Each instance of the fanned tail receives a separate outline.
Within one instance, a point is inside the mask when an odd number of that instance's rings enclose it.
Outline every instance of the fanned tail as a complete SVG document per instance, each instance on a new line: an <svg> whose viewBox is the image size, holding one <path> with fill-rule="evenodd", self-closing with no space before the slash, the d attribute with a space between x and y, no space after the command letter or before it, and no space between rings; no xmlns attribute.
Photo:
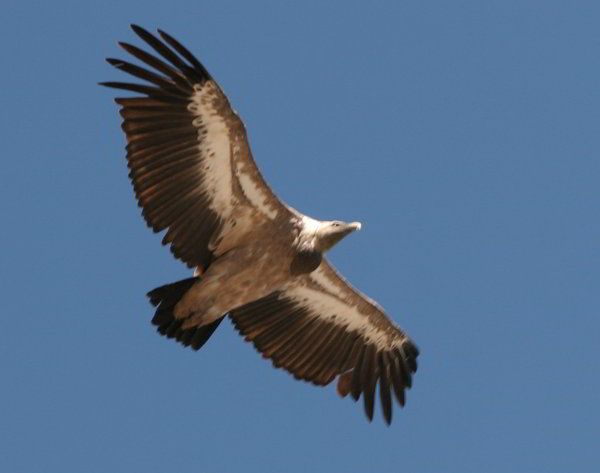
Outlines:
<svg viewBox="0 0 600 473"><path fill-rule="evenodd" d="M175 319L173 312L175 306L198 279L198 277L193 277L158 287L147 293L148 298L153 306L157 307L152 323L157 326L157 331L161 334L169 338L174 338L179 342L185 346L191 346L194 350L198 350L205 344L224 318L224 316L206 325L184 329L181 328L183 321Z"/></svg>

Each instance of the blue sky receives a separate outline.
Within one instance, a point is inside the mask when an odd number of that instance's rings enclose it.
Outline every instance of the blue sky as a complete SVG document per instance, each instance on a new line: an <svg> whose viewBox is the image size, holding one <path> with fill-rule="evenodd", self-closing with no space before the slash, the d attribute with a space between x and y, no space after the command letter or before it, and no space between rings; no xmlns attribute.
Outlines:
<svg viewBox="0 0 600 473"><path fill-rule="evenodd" d="M329 3L253 2L102 2L11 2L4 8L1 130L3 149L1 198L3 262L0 277L2 300L0 343L0 471L21 472L237 471L594 472L600 468L599 350L600 176L600 6L597 2L497 1ZM314 217L363 221L363 230L343 241L331 254L331 260L353 284L380 302L421 347L420 366L404 409L395 409L392 427L384 426L378 407L373 424L366 422L361 404L338 398L333 386L315 389L270 366L225 323L198 354L157 335L149 322L153 312L144 295L151 288L190 275L143 223L129 184L114 92L97 87L97 81L124 79L103 61L105 57L124 57L115 41L137 41L127 24L134 22L151 29L161 27L183 42L215 76L246 123L257 162L280 198Z"/></svg>

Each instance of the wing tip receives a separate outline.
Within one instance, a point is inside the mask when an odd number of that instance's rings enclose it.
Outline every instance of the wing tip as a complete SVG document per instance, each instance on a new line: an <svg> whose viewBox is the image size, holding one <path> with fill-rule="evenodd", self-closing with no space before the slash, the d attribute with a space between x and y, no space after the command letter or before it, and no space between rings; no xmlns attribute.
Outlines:
<svg viewBox="0 0 600 473"><path fill-rule="evenodd" d="M379 351L374 357L366 353L360 353L355 362L354 367L339 375L337 383L337 392L343 399L350 394L355 403L363 395L364 411L369 424L373 421L375 406L375 391L378 383L379 387L380 406L383 421L387 427L392 423L393 406L391 393L393 389L396 400L400 407L405 407L405 391L412 387L412 374L416 372L417 366L416 360L419 354L419 348L408 338L397 347L388 351ZM371 358L376 358L377 366L372 366Z"/></svg>
<svg viewBox="0 0 600 473"><path fill-rule="evenodd" d="M420 352L418 348L413 341L407 338L401 345L403 351L406 356L406 361L410 369L411 373L416 373L418 367L417 360Z"/></svg>

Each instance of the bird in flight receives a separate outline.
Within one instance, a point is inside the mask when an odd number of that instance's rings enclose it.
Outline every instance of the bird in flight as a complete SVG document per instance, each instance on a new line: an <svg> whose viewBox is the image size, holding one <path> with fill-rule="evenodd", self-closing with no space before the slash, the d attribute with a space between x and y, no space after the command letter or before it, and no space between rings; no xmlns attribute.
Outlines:
<svg viewBox="0 0 600 473"><path fill-rule="evenodd" d="M244 124L231 107L227 97L205 67L179 42L160 29L156 36L134 24L131 29L154 51L153 55L129 43L118 43L125 51L143 63L144 67L118 59L106 59L111 65L145 82L104 82L100 85L137 93L134 97L116 98L123 121L130 178L145 221L156 232L166 231L162 243L169 246L174 256L195 270L192 277L153 289L147 295L156 309L152 322L160 333L196 350L201 348L228 314L237 330L265 357L297 378L323 387L337 378L337 389L342 398L349 394L356 402L362 394L366 416L372 421L377 383L384 421L389 425L392 417L392 392L401 407L405 402L405 389L410 389L419 351L409 337L389 319L378 304L352 287L330 264L324 254L347 235L362 228L359 222L322 221L308 217L282 202L266 184L252 156Z"/></svg>

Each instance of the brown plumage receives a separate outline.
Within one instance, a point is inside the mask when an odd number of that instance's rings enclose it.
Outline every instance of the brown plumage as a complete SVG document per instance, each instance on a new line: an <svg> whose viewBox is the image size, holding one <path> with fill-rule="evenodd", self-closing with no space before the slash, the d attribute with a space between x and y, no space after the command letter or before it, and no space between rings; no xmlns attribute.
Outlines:
<svg viewBox="0 0 600 473"><path fill-rule="evenodd" d="M160 39L136 25L131 28L158 56L126 43L119 43L122 48L145 65L141 66L117 59L107 59L111 65L146 83L104 82L105 86L133 92L142 96L116 99L123 120L130 177L145 221L156 232L166 231L163 240L177 258L196 270L194 277L156 288L147 294L156 309L153 322L161 334L199 350L228 313L236 329L267 358L296 377L323 386L338 378L338 393L358 400L362 394L366 416L372 420L377 386L385 423L392 422L392 390L401 407L417 366L418 349L400 328L391 322L377 304L351 287L331 266L323 254L361 224L315 220L282 203L268 187L254 162L243 125L215 80L193 55L172 37L159 30Z"/></svg>

